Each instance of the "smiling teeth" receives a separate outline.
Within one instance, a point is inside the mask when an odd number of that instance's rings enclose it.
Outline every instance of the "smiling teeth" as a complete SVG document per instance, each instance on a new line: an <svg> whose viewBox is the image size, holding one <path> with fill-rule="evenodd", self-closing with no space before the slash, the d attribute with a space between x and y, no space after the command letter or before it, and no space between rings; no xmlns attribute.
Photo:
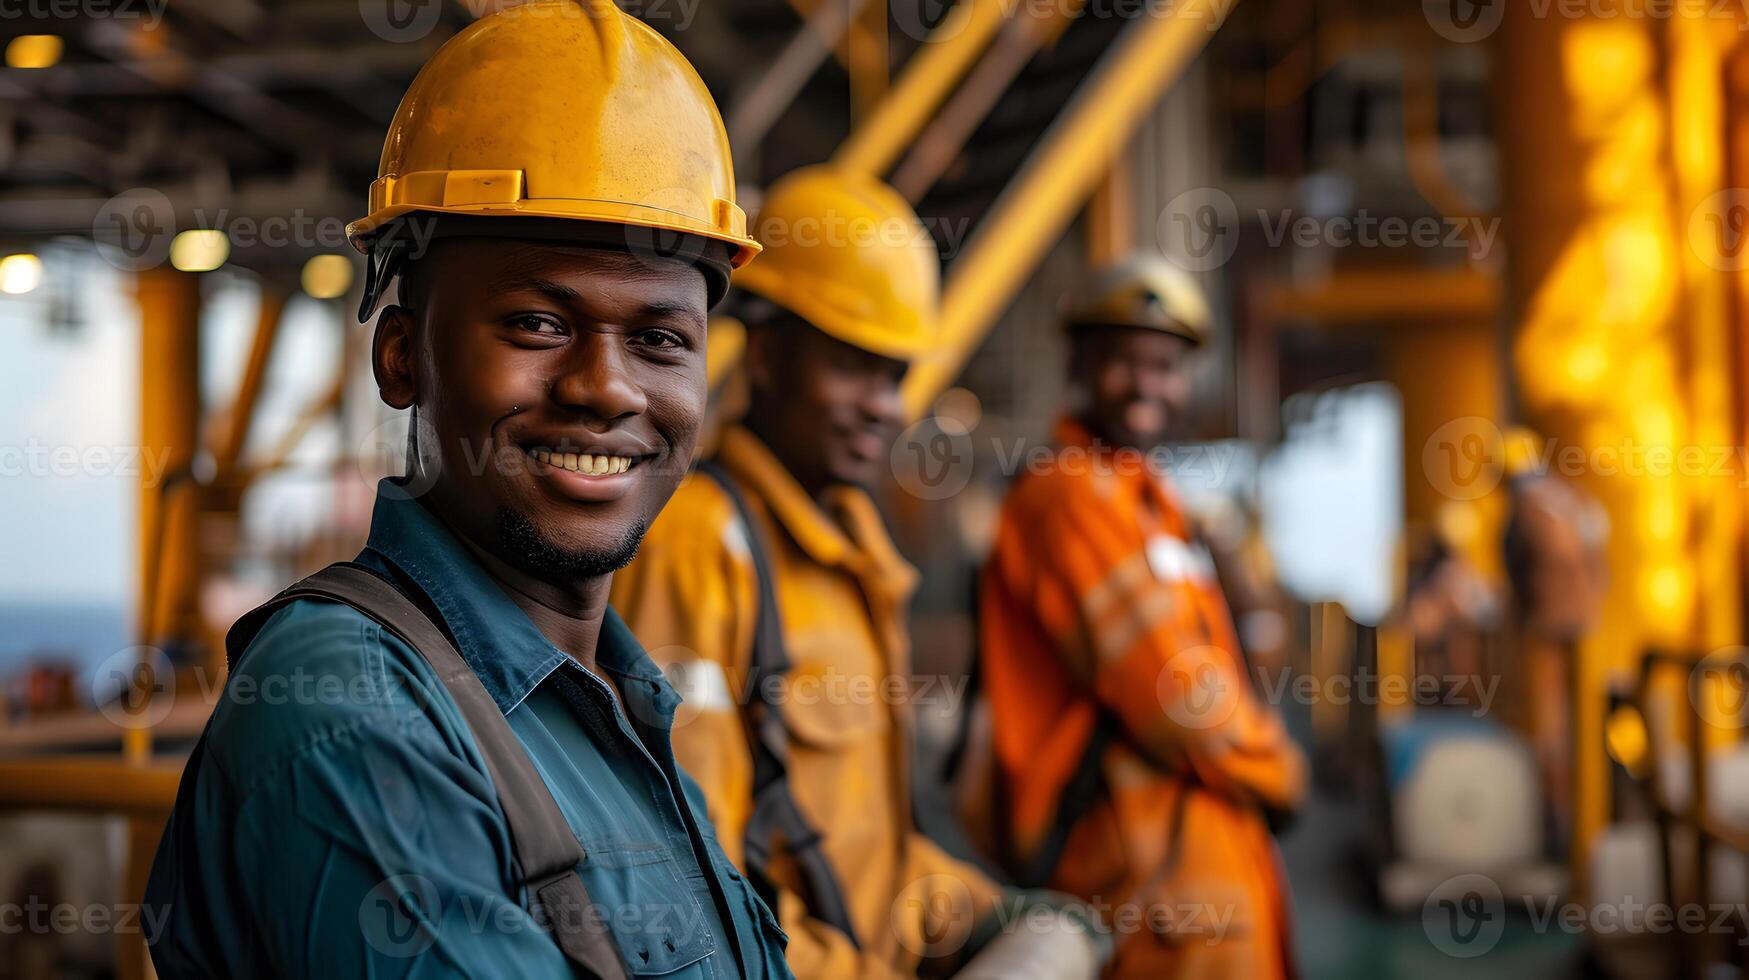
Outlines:
<svg viewBox="0 0 1749 980"><path fill-rule="evenodd" d="M555 453L545 449L534 449L529 454L536 460L566 470L583 474L599 476L618 474L627 471L633 463L632 457L567 453Z"/></svg>

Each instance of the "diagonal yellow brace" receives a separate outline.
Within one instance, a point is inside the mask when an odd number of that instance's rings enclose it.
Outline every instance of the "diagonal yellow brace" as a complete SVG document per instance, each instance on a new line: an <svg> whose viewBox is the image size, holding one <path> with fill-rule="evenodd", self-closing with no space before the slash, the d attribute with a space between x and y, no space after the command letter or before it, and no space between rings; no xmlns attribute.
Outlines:
<svg viewBox="0 0 1749 980"><path fill-rule="evenodd" d="M1014 179L1007 185L959 259L950 267L942 314L940 349L930 358L917 364L906 379L903 395L910 416L920 416L958 372L978 344L1128 142L1142 118L1212 36L1232 7L1232 0L1185 0L1131 25L1079 90Z"/></svg>
<svg viewBox="0 0 1749 980"><path fill-rule="evenodd" d="M882 176L886 172L980 56L1006 19L1003 0L961 0L933 30L929 38L908 62L896 82L834 155L833 162L845 168Z"/></svg>

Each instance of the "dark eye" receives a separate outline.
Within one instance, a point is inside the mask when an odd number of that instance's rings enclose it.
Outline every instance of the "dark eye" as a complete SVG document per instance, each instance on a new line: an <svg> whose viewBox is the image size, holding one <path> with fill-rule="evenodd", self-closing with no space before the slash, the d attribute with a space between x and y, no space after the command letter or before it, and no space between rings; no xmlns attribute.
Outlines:
<svg viewBox="0 0 1749 980"><path fill-rule="evenodd" d="M638 344L660 350L685 350L688 346L686 339L676 331L665 328L651 328L640 331L637 335Z"/></svg>
<svg viewBox="0 0 1749 980"><path fill-rule="evenodd" d="M567 332L560 320L547 314L528 313L515 315L508 320L509 325L526 332L542 336L553 337L564 336Z"/></svg>

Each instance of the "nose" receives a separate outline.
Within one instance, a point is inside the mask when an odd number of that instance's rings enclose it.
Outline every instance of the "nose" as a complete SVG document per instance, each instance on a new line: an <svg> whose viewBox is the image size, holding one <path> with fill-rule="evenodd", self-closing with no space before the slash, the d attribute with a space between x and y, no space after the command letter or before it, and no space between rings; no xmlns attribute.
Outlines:
<svg viewBox="0 0 1749 980"><path fill-rule="evenodd" d="M1169 368L1161 369L1146 367L1137 367L1134 372L1134 382L1137 393L1141 398L1162 402L1174 407L1187 395L1187 380L1180 371Z"/></svg>
<svg viewBox="0 0 1749 980"><path fill-rule="evenodd" d="M903 401L898 380L890 375L884 374L870 379L858 404L859 409L868 422L885 426L895 426L903 418Z"/></svg>
<svg viewBox="0 0 1749 980"><path fill-rule="evenodd" d="M556 404L585 416L589 421L604 424L642 414L648 406L646 393L633 372L630 358L619 337L609 333L589 331L581 334L571 346L562 371L551 383L551 397Z"/></svg>

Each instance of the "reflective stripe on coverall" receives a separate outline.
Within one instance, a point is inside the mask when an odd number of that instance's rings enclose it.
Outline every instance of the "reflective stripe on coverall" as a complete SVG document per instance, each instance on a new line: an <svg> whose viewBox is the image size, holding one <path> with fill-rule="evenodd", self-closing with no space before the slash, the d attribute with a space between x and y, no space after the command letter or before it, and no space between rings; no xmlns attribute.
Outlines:
<svg viewBox="0 0 1749 980"><path fill-rule="evenodd" d="M1101 763L1109 795L1092 802L1072 828L1049 885L1092 901L1114 920L1118 950L1106 976L1271 978L1291 975L1285 883L1262 808L1292 806L1304 788L1304 761L1277 718L1251 691L1225 602L1170 490L1139 453L1097 449L1082 426L1066 419L1057 426L1054 464L1021 477L1005 502L981 595L981 657L991 707L995 753L1010 807L1009 837L1023 855L1035 848L1051 828L1061 792L1080 762L1101 716L1119 728Z"/></svg>
<svg viewBox="0 0 1749 980"><path fill-rule="evenodd" d="M972 866L952 858L913 828L908 783L909 668L905 613L917 576L892 545L872 500L849 486L830 490L823 510L748 430L734 426L726 431L717 460L746 496L770 545L791 670L781 705L790 740L789 782L798 804L825 839L824 848L850 904L860 952L841 932L806 915L794 866L778 851L771 872L781 890L777 912L790 940L786 958L801 980L914 976L923 949L963 938L1002 894L998 885ZM690 475L647 533L634 564L614 576L612 603L685 698L674 725L674 747L683 766L703 787L722 845L739 865L751 802L752 764L740 698L751 650L758 595L742 529L723 489L706 476Z"/></svg>

